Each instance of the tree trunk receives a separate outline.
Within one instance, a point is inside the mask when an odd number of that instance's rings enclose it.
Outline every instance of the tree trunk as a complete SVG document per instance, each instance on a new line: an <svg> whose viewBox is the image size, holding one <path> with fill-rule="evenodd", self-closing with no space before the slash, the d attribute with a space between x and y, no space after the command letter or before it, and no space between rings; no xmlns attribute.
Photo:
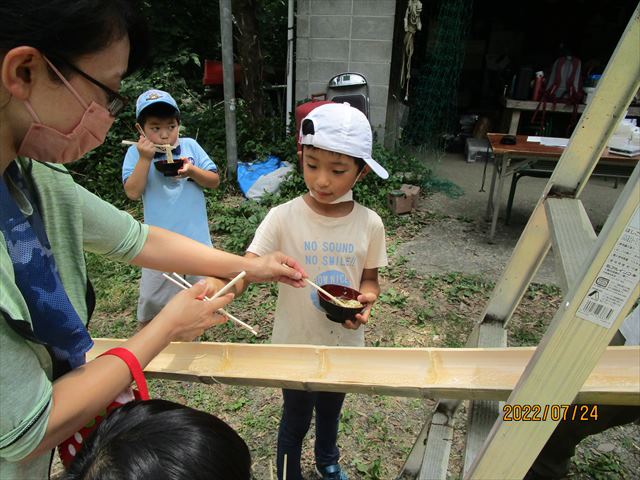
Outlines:
<svg viewBox="0 0 640 480"><path fill-rule="evenodd" d="M236 26L235 34L237 50L237 56L242 72L242 79L240 83L240 93L243 99L248 103L251 124L256 126L263 115L263 97L262 82L264 57L262 53L259 35L257 16L258 0L233 0L233 6L234 18Z"/></svg>

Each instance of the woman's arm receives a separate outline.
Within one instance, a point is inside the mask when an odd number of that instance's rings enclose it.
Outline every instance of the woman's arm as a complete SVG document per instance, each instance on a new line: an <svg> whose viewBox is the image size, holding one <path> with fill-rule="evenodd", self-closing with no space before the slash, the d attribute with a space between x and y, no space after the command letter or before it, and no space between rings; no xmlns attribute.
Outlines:
<svg viewBox="0 0 640 480"><path fill-rule="evenodd" d="M216 292L220 290L224 287L229 283L229 279L222 278L216 277L206 277L205 280L208 287L208 291L212 292ZM249 284L250 282L244 277L233 284L229 292L234 294L236 298L237 297L242 294ZM251 252L245 252L245 258L254 259L260 258L259 256Z"/></svg>
<svg viewBox="0 0 640 480"><path fill-rule="evenodd" d="M104 355L70 372L54 382L52 398L53 403L44 437L36 449L22 461L27 462L38 456L48 452L81 428L92 419L132 382L131 374L126 364L118 357ZM216 310L227 304L233 299L233 295L225 295L213 301L202 301L206 287L203 283L199 283L190 289L179 293L167 305L147 326L122 345L134 354L143 368L162 350L172 341L191 340L202 333L208 328L225 321L224 317L214 314Z"/></svg>
<svg viewBox="0 0 640 480"><path fill-rule="evenodd" d="M184 273L195 275L223 277L230 279L242 271L246 271L248 281L280 281L296 287L304 286L302 279L307 274L296 260L279 252L275 252L257 258L242 257L212 248L183 236L157 227L150 226L147 239L141 252L132 260L133 264L161 271Z"/></svg>

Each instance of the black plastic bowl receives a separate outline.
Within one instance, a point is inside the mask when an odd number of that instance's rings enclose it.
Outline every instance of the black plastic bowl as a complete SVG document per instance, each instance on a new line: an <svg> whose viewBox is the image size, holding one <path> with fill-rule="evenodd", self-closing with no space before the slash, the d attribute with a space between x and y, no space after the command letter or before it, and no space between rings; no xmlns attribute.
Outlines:
<svg viewBox="0 0 640 480"><path fill-rule="evenodd" d="M365 306L348 308L337 305L324 294L318 290L319 301L320 305L325 311L328 319L337 323L343 323L347 320L355 320L355 315L363 311ZM361 293L355 290L345 286L332 284L321 285L322 288L335 297L341 300L356 300Z"/></svg>
<svg viewBox="0 0 640 480"><path fill-rule="evenodd" d="M184 163L184 159L174 159L173 163L170 163L165 160L162 160L154 162L155 168L159 171L165 176L177 176L178 172L182 167Z"/></svg>

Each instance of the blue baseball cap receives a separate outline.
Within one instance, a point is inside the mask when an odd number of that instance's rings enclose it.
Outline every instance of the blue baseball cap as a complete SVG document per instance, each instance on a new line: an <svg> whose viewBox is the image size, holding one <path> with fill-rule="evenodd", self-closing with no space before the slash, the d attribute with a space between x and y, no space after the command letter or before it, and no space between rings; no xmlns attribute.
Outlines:
<svg viewBox="0 0 640 480"><path fill-rule="evenodd" d="M168 93L164 91L155 89L151 89L141 94L136 101L136 118L138 118L144 109L153 104L160 102L165 103L175 108L178 113L180 113L178 106L174 98Z"/></svg>

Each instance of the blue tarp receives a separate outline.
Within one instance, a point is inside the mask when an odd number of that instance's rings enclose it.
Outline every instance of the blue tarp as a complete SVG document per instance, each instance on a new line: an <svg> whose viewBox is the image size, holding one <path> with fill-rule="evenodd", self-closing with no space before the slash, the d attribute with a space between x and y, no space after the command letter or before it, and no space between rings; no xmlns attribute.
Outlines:
<svg viewBox="0 0 640 480"><path fill-rule="evenodd" d="M265 191L272 192L276 190L286 174L293 168L289 162L281 161L277 156L268 156L266 160L253 162L238 162L237 177L239 186L245 197L253 199L258 199Z"/></svg>

